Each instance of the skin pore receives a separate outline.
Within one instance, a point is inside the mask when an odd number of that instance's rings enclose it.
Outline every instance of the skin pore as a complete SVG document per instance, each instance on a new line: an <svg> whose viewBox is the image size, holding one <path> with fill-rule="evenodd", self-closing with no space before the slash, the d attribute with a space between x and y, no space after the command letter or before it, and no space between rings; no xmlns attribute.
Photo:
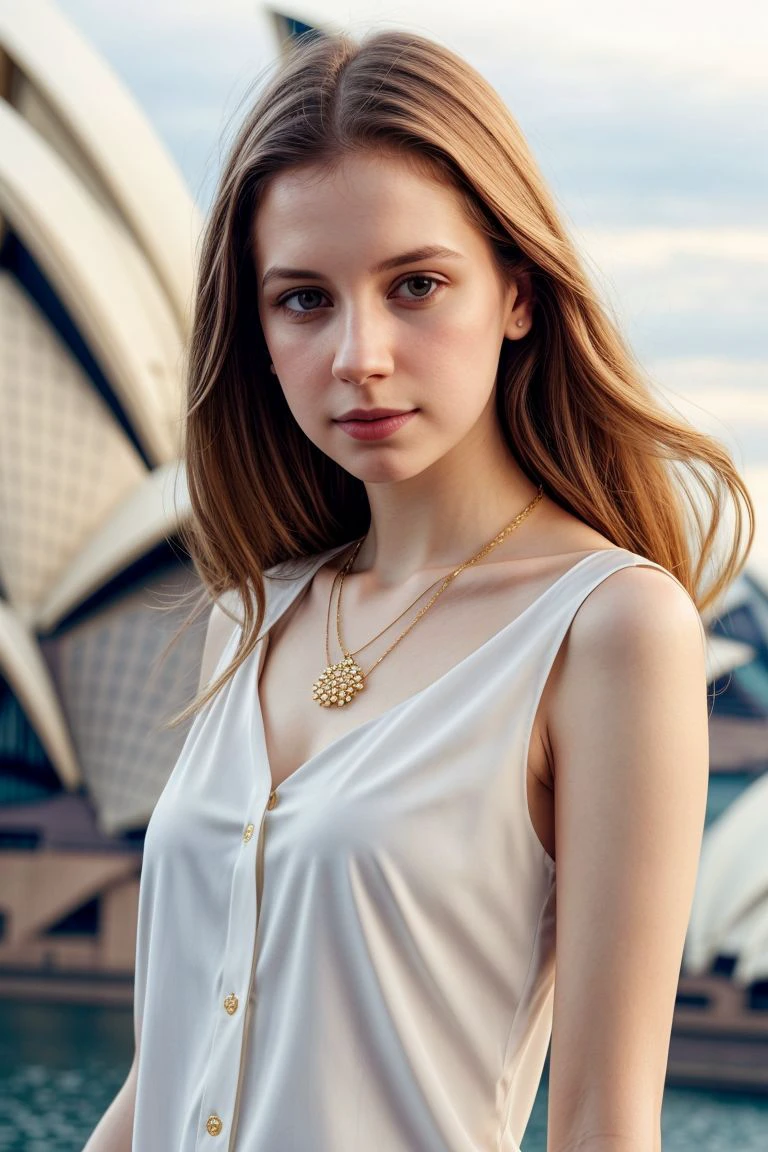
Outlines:
<svg viewBox="0 0 768 1152"><path fill-rule="evenodd" d="M351 154L331 170L305 167L276 175L268 185L253 227L262 329L276 374L257 386L280 387L297 423L316 446L366 485L372 524L343 591L344 642L366 670L414 616L388 627L434 580L473 555L530 503L537 489L518 467L496 421L494 388L502 341L524 339L536 321L527 280L505 284L488 242L467 217L458 193L397 158ZM615 572L586 598L555 658L532 724L527 767L527 797L532 826L545 851L557 861L557 979L554 1004L548 1137L551 1152L660 1152L659 1116L679 961L695 876L707 780L705 680L698 621L689 601L666 575L638 565ZM527 519L481 562L464 571L403 641L376 668L368 686L348 709L319 709L309 689L324 666L325 631L335 560L316 571L308 587L269 630L257 684L274 788L340 737L428 687L520 614L586 553L616 545L546 496ZM394 435L375 441L356 441L333 421L353 407L418 411ZM376 266L426 246L448 248L459 255L430 255L388 269ZM290 275L264 275L274 268L301 270Z"/></svg>
<svg viewBox="0 0 768 1152"><path fill-rule="evenodd" d="M420 174L403 159L356 152L333 169L303 168L278 176L269 185L254 228L262 326L276 374L295 419L316 446L365 483L372 514L371 530L354 567L374 573L378 586L400 585L419 569L448 567L472 555L534 497L537 488L521 473L504 442L494 412L494 383L503 338L523 339L531 325L530 283L504 284L487 239L468 220L457 191ZM333 420L354 407L419 411L404 427L386 439L371 442L351 439ZM400 267L374 271L381 262L427 247L440 246L457 254L411 260ZM314 276L270 275L276 269L312 269Z"/></svg>
<svg viewBox="0 0 768 1152"><path fill-rule="evenodd" d="M354 652L384 628L388 631L360 657L367 669L413 618L412 611L394 628L387 627L437 579L474 554L532 501L537 489L518 467L505 442L495 414L495 380L502 341L523 339L532 323L531 283L504 282L487 239L468 218L456 190L423 174L402 159L357 152L332 169L304 167L278 175L268 185L253 228L261 323L276 374L268 383L281 388L295 420L316 446L365 484L371 508L371 529L344 584L344 640ZM290 684L311 683L319 673L332 580L341 561L332 560L315 574L308 593L271 630L260 685L275 784L344 732L427 686L505 625L589 549L611 546L608 540L544 496L527 519L477 565L466 569L405 640L375 669L375 691L365 691L352 709L320 711L313 702L297 702ZM545 744L537 716L530 747L531 813L539 838L554 855L553 813ZM385 440L354 440L335 421L351 408L416 410L416 415ZM284 698L293 699L290 711L280 706Z"/></svg>

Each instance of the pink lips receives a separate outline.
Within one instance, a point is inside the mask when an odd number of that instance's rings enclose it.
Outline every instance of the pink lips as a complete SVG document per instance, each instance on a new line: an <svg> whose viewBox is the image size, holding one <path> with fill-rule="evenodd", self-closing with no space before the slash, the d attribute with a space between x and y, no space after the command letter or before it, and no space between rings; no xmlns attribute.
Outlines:
<svg viewBox="0 0 768 1152"><path fill-rule="evenodd" d="M416 414L416 409L412 411L370 419L344 419L336 421L339 427L352 437L359 440L376 440L384 438L392 434L404 425Z"/></svg>

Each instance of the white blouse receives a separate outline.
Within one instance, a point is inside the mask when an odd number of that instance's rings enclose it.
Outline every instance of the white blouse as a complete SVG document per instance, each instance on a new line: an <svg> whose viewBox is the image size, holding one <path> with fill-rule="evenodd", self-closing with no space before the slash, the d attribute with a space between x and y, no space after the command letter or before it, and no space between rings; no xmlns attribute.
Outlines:
<svg viewBox="0 0 768 1152"><path fill-rule="evenodd" d="M518 1152L542 1073L551 1032L555 950L555 865L535 835L527 804L527 751L535 713L548 673L578 607L603 578L635 564L662 567L635 553L612 547L585 555L507 625L428 687L337 739L272 791L257 689L264 640L195 719L147 829L140 893L134 1006L140 1048L133 1148L139 1152ZM333 548L299 565L274 568L291 579L267 580L266 631L307 587L315 571L342 548ZM232 658L240 629L235 627L215 674Z"/></svg>

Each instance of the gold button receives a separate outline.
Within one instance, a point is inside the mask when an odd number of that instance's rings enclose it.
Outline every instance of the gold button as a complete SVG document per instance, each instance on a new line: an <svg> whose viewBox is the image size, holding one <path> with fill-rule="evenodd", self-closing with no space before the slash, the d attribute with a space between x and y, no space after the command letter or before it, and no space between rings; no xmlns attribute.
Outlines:
<svg viewBox="0 0 768 1152"><path fill-rule="evenodd" d="M223 1128L223 1123L220 1117L213 1113L208 1119L206 1123L206 1128L209 1134L213 1136L216 1136L220 1134Z"/></svg>
<svg viewBox="0 0 768 1152"><path fill-rule="evenodd" d="M277 790L273 790L270 794L267 804L267 810L273 810L276 806L278 802L278 795Z"/></svg>
<svg viewBox="0 0 768 1152"><path fill-rule="evenodd" d="M243 840L245 843L249 842L252 837L254 830L254 824L249 823L246 828L243 834Z"/></svg>
<svg viewBox="0 0 768 1152"><path fill-rule="evenodd" d="M236 1012L239 1003L238 999L234 993L230 993L224 1000L224 1006L228 1014L232 1015Z"/></svg>

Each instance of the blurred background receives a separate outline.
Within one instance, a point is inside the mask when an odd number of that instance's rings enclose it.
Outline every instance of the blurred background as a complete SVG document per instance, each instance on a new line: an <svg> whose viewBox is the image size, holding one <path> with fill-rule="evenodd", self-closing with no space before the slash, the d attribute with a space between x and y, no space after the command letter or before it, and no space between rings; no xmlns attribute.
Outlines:
<svg viewBox="0 0 768 1152"><path fill-rule="evenodd" d="M403 26L434 36L462 53L494 84L520 123L601 291L665 403L726 443L746 479L758 511L757 540L745 570L708 617L711 769L707 825L678 994L663 1111L664 1149L755 1150L768 1148L768 347L768 117L768 10L761 0L731 0L727 6L674 0L501 3L303 2L276 9L254 0L0 0L0 1152L78 1151L127 1073L133 1053L131 1006L137 899L144 828L187 732L162 730L163 720L195 691L205 618L159 659L185 615L178 598L200 585L177 536L189 509L179 457L183 349L187 335L196 246L227 142L260 74L301 31ZM525 1152L545 1152L546 1076L524 1143Z"/></svg>

